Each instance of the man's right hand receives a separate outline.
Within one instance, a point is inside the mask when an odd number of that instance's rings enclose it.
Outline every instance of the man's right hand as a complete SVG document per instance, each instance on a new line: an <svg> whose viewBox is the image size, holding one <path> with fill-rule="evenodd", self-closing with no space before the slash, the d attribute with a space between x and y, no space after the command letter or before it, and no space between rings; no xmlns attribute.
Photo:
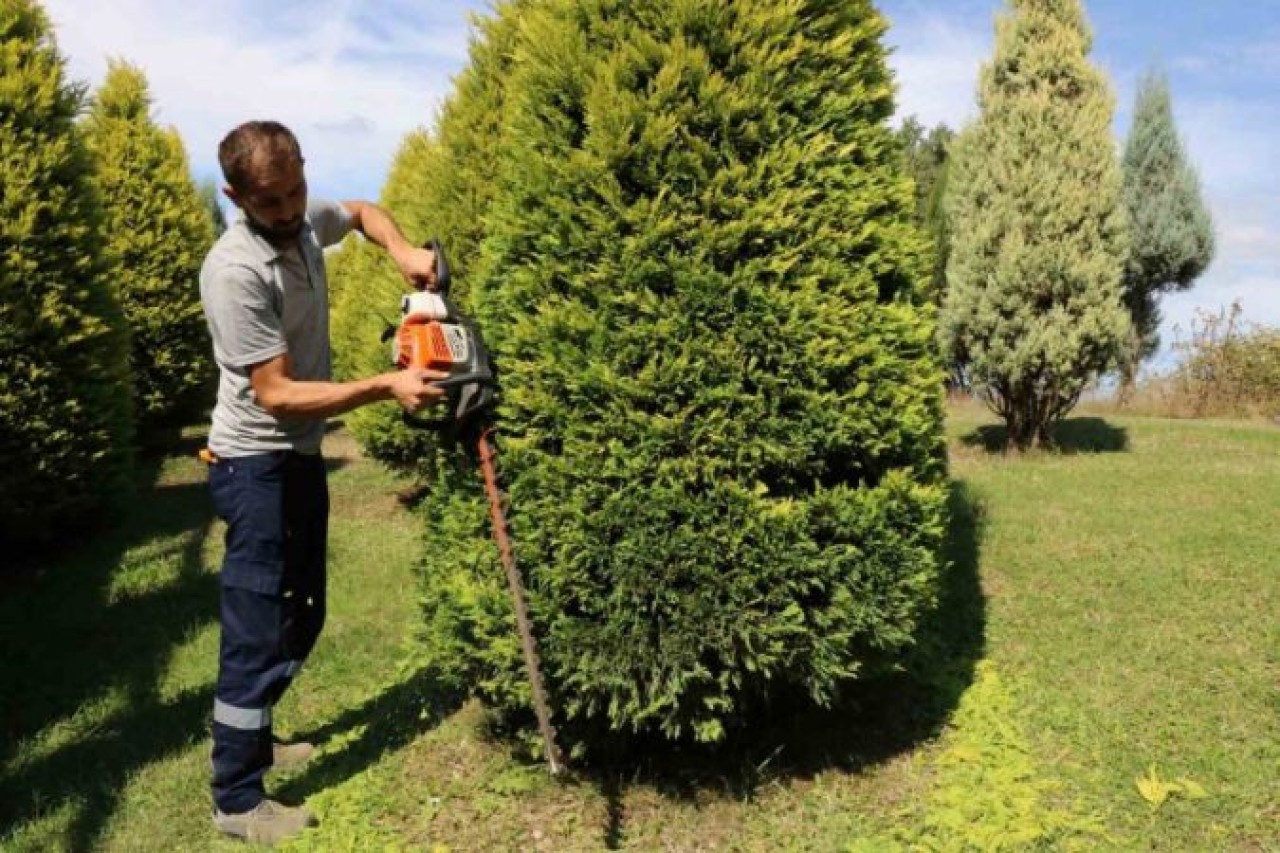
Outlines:
<svg viewBox="0 0 1280 853"><path fill-rule="evenodd" d="M406 411L413 413L427 406L443 402L447 392L432 383L448 378L448 373L434 370L422 369L405 369L391 374L389 386L393 397Z"/></svg>

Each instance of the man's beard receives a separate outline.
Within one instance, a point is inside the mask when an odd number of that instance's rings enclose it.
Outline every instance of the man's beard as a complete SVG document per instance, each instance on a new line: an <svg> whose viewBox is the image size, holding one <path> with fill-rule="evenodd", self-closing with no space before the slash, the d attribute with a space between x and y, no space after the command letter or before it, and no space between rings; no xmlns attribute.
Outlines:
<svg viewBox="0 0 1280 853"><path fill-rule="evenodd" d="M268 226L247 215L246 218L251 228L270 242L274 244L282 244L296 239L301 233L305 220L302 216L293 222L284 225Z"/></svg>

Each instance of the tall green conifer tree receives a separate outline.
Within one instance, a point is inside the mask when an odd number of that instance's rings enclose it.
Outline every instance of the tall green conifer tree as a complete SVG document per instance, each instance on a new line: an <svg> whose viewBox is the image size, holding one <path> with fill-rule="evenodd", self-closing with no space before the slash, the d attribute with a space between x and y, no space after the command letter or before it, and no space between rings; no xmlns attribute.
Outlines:
<svg viewBox="0 0 1280 853"><path fill-rule="evenodd" d="M1008 443L1021 449L1051 442L1051 428L1069 412L1092 379L1113 366L1130 327L1122 302L1122 274L1130 243L1120 196L1121 179L1111 129L1113 101L1105 75L1087 61L1092 38L1080 0L1013 0L997 21L996 57L982 71L979 93L981 113L977 122L963 132L952 157L948 191L948 223L952 233L942 325L944 347L1008 427Z"/></svg>
<svg viewBox="0 0 1280 853"><path fill-rule="evenodd" d="M102 245L103 219L91 179L91 163L74 122L83 101L83 89L65 82L63 64L45 14L33 0L0 0L0 459L0 547L44 540L93 519L114 493L126 486L132 438L127 332L119 307L113 297Z"/></svg>
<svg viewBox="0 0 1280 853"><path fill-rule="evenodd" d="M176 130L159 127L151 117L152 102L144 72L124 62L114 60L84 122L85 138L96 161L96 181L105 211L105 233L114 289L130 326L136 416L141 427L177 422L195 415L213 375L210 345L199 298L198 279L200 266L214 239L214 228L207 206L190 174L185 150Z"/></svg>
<svg viewBox="0 0 1280 853"><path fill-rule="evenodd" d="M595 726L714 741L753 704L784 692L827 703L842 685L890 661L907 646L935 588L945 469L927 242L913 222L912 190L889 126L893 89L881 40L886 24L868 2L817 0L546 0L523 13L507 77L497 190L488 214L470 299L501 367L503 464L519 561L525 567L547 675L566 728L581 735ZM505 590L472 469L444 470L425 503L431 521L424 571L429 630L442 667L462 668L490 701L509 711L528 699Z"/></svg>
<svg viewBox="0 0 1280 853"><path fill-rule="evenodd" d="M1131 225L1132 245L1125 270L1125 303L1130 313L1133 328L1121 365L1122 380L1131 384L1141 363L1155 353L1160 345L1158 300L1161 294L1188 290L1211 263L1214 253L1214 231L1210 213L1202 198L1198 175L1188 159L1176 128L1167 78L1153 73L1144 78L1137 94L1132 128L1126 143L1123 159L1123 203Z"/></svg>
<svg viewBox="0 0 1280 853"><path fill-rule="evenodd" d="M916 184L916 217L920 225L932 239L934 251L934 272L932 277L936 298L940 300L945 288L945 272L949 241L943 205L948 178L950 149L955 136L954 132L942 123L927 131L913 115L907 119L896 133L903 150L907 168Z"/></svg>

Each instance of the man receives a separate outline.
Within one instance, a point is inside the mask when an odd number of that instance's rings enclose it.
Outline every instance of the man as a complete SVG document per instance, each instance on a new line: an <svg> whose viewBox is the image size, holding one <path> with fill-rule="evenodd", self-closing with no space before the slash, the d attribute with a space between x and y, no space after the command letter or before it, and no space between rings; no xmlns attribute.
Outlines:
<svg viewBox="0 0 1280 853"><path fill-rule="evenodd" d="M253 121L235 128L222 141L218 151L227 196L242 213L210 251L200 274L201 296L220 376L209 439L211 493L217 514L227 523L225 555L221 571L221 643L212 730L214 826L225 834L270 843L296 834L315 821L302 807L289 808L266 798L262 776L275 763L299 764L313 750L309 744L273 744L270 712L312 649L324 622L328 490L320 448L327 418L373 402L393 399L410 412L441 400L444 393L432 384L447 374L424 370L395 371L352 382L331 382L327 284L322 250L355 229L387 251L410 284L434 286L435 254L408 243L386 211L366 202L308 202L303 158L295 135L277 122Z"/></svg>

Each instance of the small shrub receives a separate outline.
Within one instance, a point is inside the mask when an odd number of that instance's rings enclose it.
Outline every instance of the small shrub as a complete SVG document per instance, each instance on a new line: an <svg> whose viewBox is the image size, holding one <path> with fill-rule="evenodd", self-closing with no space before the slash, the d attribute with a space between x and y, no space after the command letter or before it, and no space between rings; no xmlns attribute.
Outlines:
<svg viewBox="0 0 1280 853"><path fill-rule="evenodd" d="M1200 311L1192 323L1189 339L1176 342L1174 349L1181 355L1181 361L1168 377L1167 388L1172 414L1190 417L1228 416L1274 416L1280 413L1280 328L1259 326L1242 322L1240 304L1234 304L1215 313Z"/></svg>

